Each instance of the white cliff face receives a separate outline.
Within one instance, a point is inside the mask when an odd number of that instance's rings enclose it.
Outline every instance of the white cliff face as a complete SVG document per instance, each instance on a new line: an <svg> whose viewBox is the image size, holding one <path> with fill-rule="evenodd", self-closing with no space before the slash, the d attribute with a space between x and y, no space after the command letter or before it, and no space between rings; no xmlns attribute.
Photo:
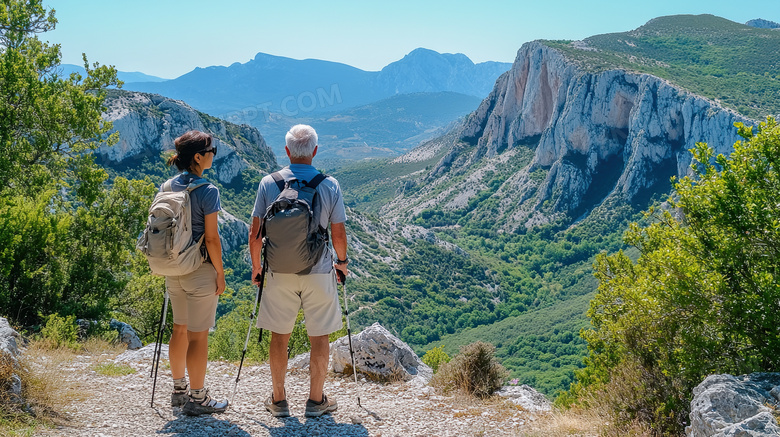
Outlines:
<svg viewBox="0 0 780 437"><path fill-rule="evenodd" d="M133 92L115 91L106 99L106 110L103 115L105 119L113 123L113 131L120 133L118 143L112 147L102 146L95 153L108 161L118 164L128 159L140 156L159 156L162 152L174 150L174 139L187 131L193 129L211 133L219 150L214 162L216 179L222 183L229 184L243 170L247 168L269 171L277 166L272 152L256 129L245 126L237 126L208 116L193 109L185 103L157 95Z"/></svg>
<svg viewBox="0 0 780 437"><path fill-rule="evenodd" d="M503 204L508 229L545 223L551 217L565 213L578 215L590 210L608 197L616 195L630 201L655 192L671 190L670 177L689 174L691 158L689 150L698 142L706 142L718 153L730 154L737 137L735 122L755 123L714 102L690 93L662 79L650 75L618 70L589 73L566 59L561 53L538 42L531 42L521 47L511 70L500 77L490 95L464 122L459 140L429 173L428 182L443 175L474 172L473 165L492 165L494 158L519 148L533 150L533 157L524 169L509 177L495 195L512 192L510 205ZM485 188L477 181L467 179L468 183L462 183L436 195L441 199L453 198L453 192L472 193ZM411 199L397 200L391 205L396 209L405 202L409 205L415 203ZM543 180L534 180L531 175L537 170L547 173ZM456 204L445 204L445 208L457 209Z"/></svg>

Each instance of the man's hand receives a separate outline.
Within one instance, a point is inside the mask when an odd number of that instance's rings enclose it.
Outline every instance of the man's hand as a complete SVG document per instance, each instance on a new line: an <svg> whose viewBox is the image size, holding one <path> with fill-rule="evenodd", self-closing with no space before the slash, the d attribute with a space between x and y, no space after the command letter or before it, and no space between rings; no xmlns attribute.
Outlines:
<svg viewBox="0 0 780 437"><path fill-rule="evenodd" d="M337 269L345 278L348 274L347 263L341 264L334 263L334 268Z"/></svg>

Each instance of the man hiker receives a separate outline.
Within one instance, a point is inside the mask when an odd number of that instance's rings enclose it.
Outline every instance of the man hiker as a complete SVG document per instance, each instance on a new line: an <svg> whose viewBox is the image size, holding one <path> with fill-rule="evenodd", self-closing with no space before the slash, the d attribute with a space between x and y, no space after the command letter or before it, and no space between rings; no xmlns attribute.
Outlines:
<svg viewBox="0 0 780 437"><path fill-rule="evenodd" d="M284 386L288 359L287 351L288 343L298 312L303 308L306 328L311 344L309 398L306 403L305 417L317 417L337 410L337 403L322 393L329 360L329 334L342 328L342 320L335 269L347 275L347 262L346 214L339 182L333 177L322 177L311 163L318 150L318 137L312 126L296 125L285 135L286 145L285 150L291 164L276 173L263 178L259 185L253 212L249 238L253 281L260 287L262 269L261 254L265 245L265 260L268 264L257 320L257 328L272 331L269 355L273 391L263 405L275 417L289 417L289 409ZM289 202L279 202L280 198L294 198L305 191L302 187L308 187L310 198L313 184L315 191L311 216L317 232L310 236L289 235L291 226L276 225L286 219L280 215L272 218L272 210L289 207ZM315 253L302 271L289 266L297 265L296 252L286 247L297 244L292 241L303 241L304 252L316 236L321 240L320 251ZM327 230L329 225L334 253L327 249ZM293 254L285 257L277 254L287 249Z"/></svg>

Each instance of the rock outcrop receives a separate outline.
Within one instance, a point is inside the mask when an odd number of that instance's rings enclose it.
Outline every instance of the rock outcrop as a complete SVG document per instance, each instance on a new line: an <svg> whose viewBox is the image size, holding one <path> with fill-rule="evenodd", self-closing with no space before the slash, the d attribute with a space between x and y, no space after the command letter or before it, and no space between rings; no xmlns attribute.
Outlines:
<svg viewBox="0 0 780 437"><path fill-rule="evenodd" d="M433 203L426 199L426 188L446 210L461 209L481 191L492 188L487 184L492 171L508 162L519 162L520 166L493 194L501 199L498 214L507 230L543 224L562 214L577 217L593 209L610 196L618 196L629 202L637 202L656 193L670 190L670 177L690 174L691 150L697 142L706 142L718 153L730 154L737 137L734 122L755 123L717 103L691 93L655 76L617 69L593 72L568 59L560 52L540 42L530 42L520 49L512 68L498 79L492 92L462 125L458 139L450 143L449 150L423 178L422 190L400 196L386 207L387 214L396 214L412 209L414 214ZM438 186L446 174L449 180L458 175L469 176L444 190ZM416 150L407 157L429 155ZM475 164L486 168L481 173Z"/></svg>
<svg viewBox="0 0 780 437"><path fill-rule="evenodd" d="M136 332L129 324L119 321L115 319L111 319L109 326L118 332L118 341L121 343L126 344L129 350L136 350L142 348L143 345Z"/></svg>
<svg viewBox="0 0 780 437"><path fill-rule="evenodd" d="M521 406L525 411L534 412L544 412L552 410L552 405L548 399L541 393L526 384L518 386L504 386L499 390L495 392L495 394L506 398L515 404Z"/></svg>
<svg viewBox="0 0 780 437"><path fill-rule="evenodd" d="M151 343L141 348L134 350L128 350L117 356L114 361L118 363L123 362L140 362L148 360L154 360L157 343ZM169 360L169 344L161 344L160 360Z"/></svg>
<svg viewBox="0 0 780 437"><path fill-rule="evenodd" d="M229 184L245 169L250 168L267 173L278 167L273 153L257 129L244 125L235 125L209 116L195 110L183 102L167 98L159 95L113 90L106 99L106 109L102 117L113 123L113 131L120 133L118 143L113 146L102 146L96 152L102 164L115 167L132 167L147 158L158 160L161 153L174 149L174 139L189 130L196 129L212 134L218 150L213 167L217 180L224 184Z"/></svg>
<svg viewBox="0 0 780 437"><path fill-rule="evenodd" d="M378 323L374 323L352 338L352 343L355 359L355 367L358 372L374 380L381 381L411 381L415 380L421 385L426 385L434 375L432 369L422 362L409 346L393 335ZM352 369L352 364L347 336L332 342L330 349L332 369L338 373L344 373L346 369Z"/></svg>
<svg viewBox="0 0 780 437"><path fill-rule="evenodd" d="M20 376L13 371L19 368L19 357L21 353L19 346L22 340L21 336L17 331L13 329L5 318L0 317L0 366L8 364L12 370L7 382L0 380L0 390L8 390L11 399L20 400L22 386ZM8 387L4 387L7 383Z"/></svg>
<svg viewBox="0 0 780 437"><path fill-rule="evenodd" d="M780 400L780 373L755 373L736 377L729 375L713 375L708 377L694 389L694 397L691 403L690 424L686 429L686 437L773 436L780 436L780 429L774 415Z"/></svg>

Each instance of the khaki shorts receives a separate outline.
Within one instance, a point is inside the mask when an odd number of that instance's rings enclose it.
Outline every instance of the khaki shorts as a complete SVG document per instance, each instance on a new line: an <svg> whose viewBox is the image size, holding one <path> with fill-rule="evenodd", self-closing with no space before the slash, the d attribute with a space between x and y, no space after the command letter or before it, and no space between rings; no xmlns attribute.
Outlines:
<svg viewBox="0 0 780 437"><path fill-rule="evenodd" d="M172 276L166 277L166 286L169 293L173 314L174 324L186 326L189 331L194 332L206 331L215 325L215 319L218 297L215 293L217 289L216 281L217 275L212 263L204 262L198 269L191 273L181 276Z"/></svg>
<svg viewBox="0 0 780 437"><path fill-rule="evenodd" d="M269 272L262 296L258 314L257 327L281 334L287 334L292 332L298 312L302 308L304 312L304 320L308 335L312 337L326 335L336 331L342 328L341 310L336 283L335 273L299 275L295 274L277 274Z"/></svg>

